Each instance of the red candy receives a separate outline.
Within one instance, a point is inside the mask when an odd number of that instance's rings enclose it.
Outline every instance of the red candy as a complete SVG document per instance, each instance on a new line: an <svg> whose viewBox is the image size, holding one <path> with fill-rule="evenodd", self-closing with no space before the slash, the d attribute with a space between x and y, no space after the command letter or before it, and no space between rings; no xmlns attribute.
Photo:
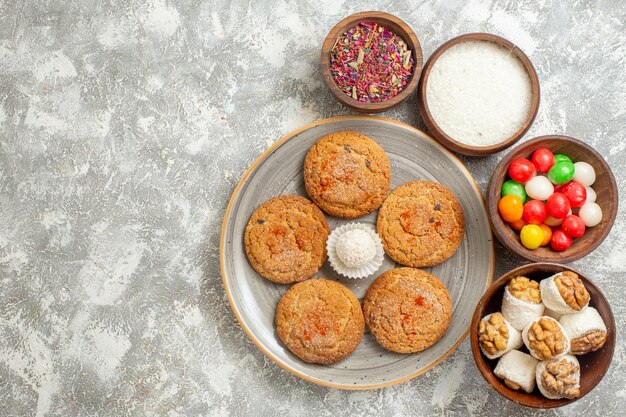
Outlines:
<svg viewBox="0 0 626 417"><path fill-rule="evenodd" d="M547 211L546 206L542 201L538 200L531 200L524 205L523 210L523 215L522 217L524 221L530 224L539 224L543 223L546 219L548 215Z"/></svg>
<svg viewBox="0 0 626 417"><path fill-rule="evenodd" d="M558 251L564 251L572 245L573 241L572 237L565 232L561 229L556 229L553 233L551 240L551 246L553 250Z"/></svg>
<svg viewBox="0 0 626 417"><path fill-rule="evenodd" d="M582 237L585 232L586 227L583 220L579 216L575 215L569 215L562 221L561 227L565 233L574 238L578 238Z"/></svg>
<svg viewBox="0 0 626 417"><path fill-rule="evenodd" d="M587 195L586 188L581 184L575 181L571 181L564 185L561 191L567 198L572 208L576 208L581 207L585 203Z"/></svg>
<svg viewBox="0 0 626 417"><path fill-rule="evenodd" d="M554 155L549 149L545 148L538 148L532 155L532 163L536 168L537 172L542 173L547 173L554 164Z"/></svg>
<svg viewBox="0 0 626 417"><path fill-rule="evenodd" d="M547 214L552 217L558 219L563 219L568 213L570 209L570 203L567 197L563 194L559 192L554 192L548 199L546 203Z"/></svg>
<svg viewBox="0 0 626 417"><path fill-rule="evenodd" d="M508 173L511 179L518 182L523 184L529 181L536 173L536 169L532 162L527 159L522 158L514 159L508 169Z"/></svg>

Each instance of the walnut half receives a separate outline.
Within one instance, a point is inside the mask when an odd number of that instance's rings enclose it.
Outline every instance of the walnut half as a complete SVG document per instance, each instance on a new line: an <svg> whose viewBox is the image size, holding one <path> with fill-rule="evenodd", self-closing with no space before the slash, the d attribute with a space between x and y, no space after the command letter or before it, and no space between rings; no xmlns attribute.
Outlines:
<svg viewBox="0 0 626 417"><path fill-rule="evenodd" d="M519 299L537 304L541 302L540 287L538 282L523 276L514 277L509 283L508 286L510 292L514 297Z"/></svg>
<svg viewBox="0 0 626 417"><path fill-rule="evenodd" d="M554 282L562 298L568 306L577 311L581 311L589 302L590 296L582 281L575 272L565 271L554 278Z"/></svg>
<svg viewBox="0 0 626 417"><path fill-rule="evenodd" d="M595 351L603 347L606 341L607 337L606 332L602 331L594 331L589 333L588 333L581 337L571 340L571 345L570 352L575 355L583 355L587 353Z"/></svg>
<svg viewBox="0 0 626 417"><path fill-rule="evenodd" d="M555 397L571 399L576 398L580 395L580 390L578 374L580 369L577 364L562 358L561 360L554 360L547 364L541 375L541 381L544 389Z"/></svg>
<svg viewBox="0 0 626 417"><path fill-rule="evenodd" d="M548 317L542 317L536 322L532 323L528 331L527 335L529 343L529 348L539 360L544 360L550 359L555 356L565 352L566 346L566 339L559 325L555 320Z"/></svg>
<svg viewBox="0 0 626 417"><path fill-rule="evenodd" d="M509 337L509 330L503 316L499 313L494 313L487 319L484 318L480 321L478 333L479 337L479 342L484 351L485 351L490 355L494 355L502 351L506 350Z"/></svg>

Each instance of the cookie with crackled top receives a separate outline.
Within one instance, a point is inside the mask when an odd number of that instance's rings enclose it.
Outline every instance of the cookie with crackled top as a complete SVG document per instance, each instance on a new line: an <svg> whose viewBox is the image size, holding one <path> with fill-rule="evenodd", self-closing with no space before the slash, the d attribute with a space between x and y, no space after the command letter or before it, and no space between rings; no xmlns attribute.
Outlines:
<svg viewBox="0 0 626 417"><path fill-rule="evenodd" d="M329 215L344 218L356 218L367 214L377 209L383 202L389 192L391 171L389 160L383 148L373 140L361 134L351 131L342 131L333 133L322 138L311 147L305 159L304 166L304 178L307 193L314 203Z"/></svg>
<svg viewBox="0 0 626 417"><path fill-rule="evenodd" d="M419 268L433 266L441 263L452 256L456 251L463 240L464 232L464 215L461 205L450 189L436 182L419 180L408 182L395 189L384 202L379 212L377 222L377 231L382 241L386 254L402 265Z"/></svg>
<svg viewBox="0 0 626 417"><path fill-rule="evenodd" d="M452 316L452 303L448 292L445 286L437 277L419 269L405 267L387 271L378 277L372 284L368 290L362 304L365 322L379 344L388 350L399 353L414 353L427 349L443 337L449 326Z"/></svg>
<svg viewBox="0 0 626 417"><path fill-rule="evenodd" d="M244 234L244 246L247 257L251 265L261 276L275 283L286 284L303 281L314 275L321 267L327 258L326 247L326 241L330 233L330 228L324 215L316 205L306 198L292 195L284 195L270 199L264 203L253 213L248 222Z"/></svg>
<svg viewBox="0 0 626 417"><path fill-rule="evenodd" d="M357 347L364 333L364 320L359 301L347 287L337 282L325 279L315 278L293 285L281 298L277 306L275 316L275 323L278 336L285 346L293 353L305 362L327 365L335 363L349 356Z"/></svg>

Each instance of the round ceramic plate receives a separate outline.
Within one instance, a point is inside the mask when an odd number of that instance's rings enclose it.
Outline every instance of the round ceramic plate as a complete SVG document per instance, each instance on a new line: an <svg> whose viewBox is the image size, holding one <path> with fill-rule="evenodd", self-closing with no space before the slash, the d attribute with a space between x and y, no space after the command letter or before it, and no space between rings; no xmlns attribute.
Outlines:
<svg viewBox="0 0 626 417"><path fill-rule="evenodd" d="M388 119L366 116L348 116L327 119L313 123L284 137L263 154L242 177L232 196L224 217L220 248L221 273L230 304L241 325L253 342L269 357L285 369L311 382L344 389L368 389L386 386L404 381L426 372L450 354L466 336L475 306L491 282L494 268L494 254L492 236L482 196L470 173L457 158L426 134L408 125ZM278 339L274 327L274 312L279 299L290 286L274 284L259 276L248 263L243 244L243 236L248 219L258 206L272 197L285 194L306 195L303 177L303 161L308 150L317 140L328 134L342 130L352 130L369 136L384 148L391 162L392 189L410 180L421 179L436 181L449 187L459 199L465 214L466 227L464 240L454 256L442 264L426 270L441 279L449 290L453 303L453 318L450 326L443 338L430 348L417 354L397 354L384 350L367 331L355 352L348 358L332 366L322 366L305 363L289 352ZM382 272L399 266L386 257L382 267L371 276L360 280L351 280L337 275L327 262L316 275L339 281L346 285L361 299L372 282ZM372 225L376 223L377 211L354 221L327 217L331 229L351 221L363 222Z"/></svg>

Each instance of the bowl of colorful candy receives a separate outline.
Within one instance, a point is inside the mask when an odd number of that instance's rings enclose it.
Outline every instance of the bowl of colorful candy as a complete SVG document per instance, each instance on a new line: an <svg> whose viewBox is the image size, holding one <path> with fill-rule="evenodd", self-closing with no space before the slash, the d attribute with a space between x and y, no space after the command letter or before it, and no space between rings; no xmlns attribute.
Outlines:
<svg viewBox="0 0 626 417"><path fill-rule="evenodd" d="M372 11L353 14L342 20L333 27L323 43L321 55L321 67L325 82L333 96L342 104L354 110L366 113L376 113L389 110L408 98L417 87L423 65L421 46L413 30L402 20L388 13Z"/></svg>
<svg viewBox="0 0 626 417"><path fill-rule="evenodd" d="M504 246L521 257L536 262L544 261L562 263L572 262L585 256L595 249L607 236L616 218L618 202L618 192L616 183L610 167L598 152L582 141L567 136L551 135L534 138L517 147L502 159L493 172L487 190L487 204L492 231Z"/></svg>

